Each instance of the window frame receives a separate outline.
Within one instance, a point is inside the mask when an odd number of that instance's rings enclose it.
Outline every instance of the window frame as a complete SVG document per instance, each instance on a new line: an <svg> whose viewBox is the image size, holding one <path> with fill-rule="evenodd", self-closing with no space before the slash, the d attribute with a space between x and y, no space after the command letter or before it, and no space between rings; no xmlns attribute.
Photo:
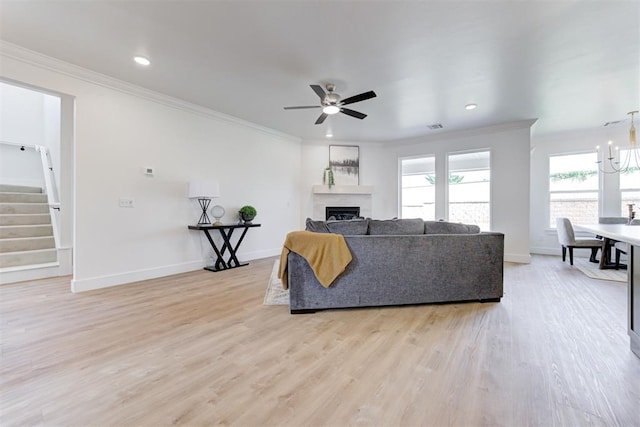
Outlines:
<svg viewBox="0 0 640 427"><path fill-rule="evenodd" d="M437 154L432 153L418 155L399 157L398 160L398 199L397 214L398 218L403 218L403 205L404 201L403 186L403 161L410 160L428 158L433 159L434 167L434 174L436 178L436 182L433 186L434 190L434 221L437 216L437 178L439 174L437 160Z"/></svg>
<svg viewBox="0 0 640 427"><path fill-rule="evenodd" d="M564 194L596 193L597 197L596 201L598 214L601 212L602 198L602 175L596 162L594 162L597 176L597 188L594 190L558 190L552 191L550 187L551 169L551 158L576 155L594 154L597 162L598 158L598 154L590 150L579 150L575 151L556 153L551 153L547 155L547 160L546 164L547 168L546 181L546 204L545 208L546 216L546 223L549 231L557 232L555 222L551 222L551 203L552 194Z"/></svg>
<svg viewBox="0 0 640 427"><path fill-rule="evenodd" d="M491 231L493 228L493 204L492 202L494 198L493 192L494 187L493 182L493 168L494 156L490 147L484 147L482 148L475 148L470 150L452 151L444 153L445 173L446 178L445 187L445 201L444 199L446 217L448 221L451 221L450 210L450 187L449 178L451 170L450 169L450 160L449 162L450 156L479 153L488 153L489 157L488 167L489 175L489 195L488 208L489 214L488 229L482 229L482 231Z"/></svg>

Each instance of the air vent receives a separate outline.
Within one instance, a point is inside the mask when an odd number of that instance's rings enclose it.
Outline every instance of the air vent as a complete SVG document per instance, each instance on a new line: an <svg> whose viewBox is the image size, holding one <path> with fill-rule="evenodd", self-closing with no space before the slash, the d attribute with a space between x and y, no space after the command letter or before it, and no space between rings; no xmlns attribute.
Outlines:
<svg viewBox="0 0 640 427"><path fill-rule="evenodd" d="M430 130L434 130L443 129L443 125L441 124L432 124L427 126Z"/></svg>
<svg viewBox="0 0 640 427"><path fill-rule="evenodd" d="M606 122L604 125L605 127L617 124L623 121L621 120L616 121Z"/></svg>

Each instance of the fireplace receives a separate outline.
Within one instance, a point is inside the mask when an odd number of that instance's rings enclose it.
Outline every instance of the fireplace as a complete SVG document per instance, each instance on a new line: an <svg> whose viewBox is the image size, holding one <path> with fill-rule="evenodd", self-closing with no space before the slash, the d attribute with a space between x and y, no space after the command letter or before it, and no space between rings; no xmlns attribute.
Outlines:
<svg viewBox="0 0 640 427"><path fill-rule="evenodd" d="M360 207L331 206L327 206L325 209L325 220L349 220L356 219L360 217Z"/></svg>
<svg viewBox="0 0 640 427"><path fill-rule="evenodd" d="M331 189L326 185L314 185L312 188L312 205L309 210L310 217L318 220L327 218L326 211L326 207L359 207L359 212L355 215L361 218L373 217L372 204L373 187L362 185L357 186L341 185L334 185ZM350 210L349 214L354 215Z"/></svg>

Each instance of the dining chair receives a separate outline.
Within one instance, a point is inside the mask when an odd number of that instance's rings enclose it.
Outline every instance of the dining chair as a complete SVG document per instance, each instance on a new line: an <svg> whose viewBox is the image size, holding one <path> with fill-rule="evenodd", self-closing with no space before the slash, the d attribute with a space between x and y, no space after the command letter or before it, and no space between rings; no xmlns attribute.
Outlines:
<svg viewBox="0 0 640 427"><path fill-rule="evenodd" d="M591 254L589 261L595 263L599 261L596 258L597 251L602 248L602 241L597 239L576 239L573 227L570 220L567 218L561 217L556 219L556 227L558 240L562 248L562 257L563 263L566 259L566 253L568 248L569 254L570 265L573 265L573 248L586 248L591 249Z"/></svg>
<svg viewBox="0 0 640 427"><path fill-rule="evenodd" d="M620 268L621 267L626 267L625 265L620 263L620 259L622 254L627 254L628 252L628 244L625 242L623 242L617 241L614 246L615 250L615 268L616 270Z"/></svg>

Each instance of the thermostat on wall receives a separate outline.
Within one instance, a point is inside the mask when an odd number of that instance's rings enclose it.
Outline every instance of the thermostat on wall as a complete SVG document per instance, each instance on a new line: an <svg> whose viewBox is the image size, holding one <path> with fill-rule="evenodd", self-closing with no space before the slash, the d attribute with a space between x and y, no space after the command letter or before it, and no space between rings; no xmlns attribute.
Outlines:
<svg viewBox="0 0 640 427"><path fill-rule="evenodd" d="M145 167L144 170L145 175L153 175L154 172L152 167Z"/></svg>

